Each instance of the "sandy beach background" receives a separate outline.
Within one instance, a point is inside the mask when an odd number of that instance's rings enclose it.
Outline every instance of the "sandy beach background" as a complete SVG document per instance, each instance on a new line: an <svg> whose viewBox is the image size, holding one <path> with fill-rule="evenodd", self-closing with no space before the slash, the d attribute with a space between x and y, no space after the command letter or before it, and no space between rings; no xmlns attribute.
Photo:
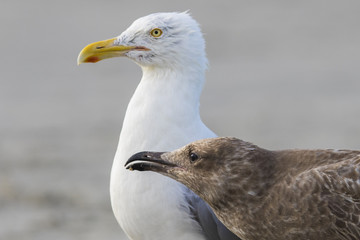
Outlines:
<svg viewBox="0 0 360 240"><path fill-rule="evenodd" d="M207 44L207 51L210 64L206 83L201 100L201 111L204 122L221 136L235 136L269 149L298 148L337 148L360 149L360 0L296 1L167 1L163 0L135 1L106 0L102 1L47 1L43 0L25 1L2 0L0 10L0 44L1 48L0 69L0 239L8 240L49 239L126 239L112 214L108 193L110 170L127 104L141 76L141 69L128 59L113 59L93 64L75 65L78 52L88 43L117 36L137 18L154 12L191 10L191 14L200 22Z"/></svg>

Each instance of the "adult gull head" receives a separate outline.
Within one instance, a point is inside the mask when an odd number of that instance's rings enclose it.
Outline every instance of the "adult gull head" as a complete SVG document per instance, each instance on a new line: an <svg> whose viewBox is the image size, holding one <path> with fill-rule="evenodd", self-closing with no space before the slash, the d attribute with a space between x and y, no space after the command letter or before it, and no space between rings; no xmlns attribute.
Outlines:
<svg viewBox="0 0 360 240"><path fill-rule="evenodd" d="M205 202L183 185L169 178L150 172L142 174L126 171L123 166L129 157L134 153L145 150L162 151L170 151L195 140L212 137L216 137L214 133L205 126L201 120L199 112L199 100L205 78L205 71L207 64L205 52L205 43L198 24L186 11L182 13L156 13L138 19L127 29L117 37L91 44L85 47L78 56L78 64L88 62L97 62L104 59L115 57L126 57L132 59L142 68L143 76L127 108L111 173L110 188L111 202L114 213L121 227L130 239L155 239L194 240L207 239L211 240L220 239L239 239L231 232L218 220Z"/></svg>
<svg viewBox="0 0 360 240"><path fill-rule="evenodd" d="M81 51L78 58L78 64L89 62L97 62L104 59L123 56L129 57L142 67L179 68L197 67L200 69L205 69L207 62L205 54L205 43L198 25L187 13L156 13L137 19L130 27L117 37L111 39L90 44Z"/></svg>

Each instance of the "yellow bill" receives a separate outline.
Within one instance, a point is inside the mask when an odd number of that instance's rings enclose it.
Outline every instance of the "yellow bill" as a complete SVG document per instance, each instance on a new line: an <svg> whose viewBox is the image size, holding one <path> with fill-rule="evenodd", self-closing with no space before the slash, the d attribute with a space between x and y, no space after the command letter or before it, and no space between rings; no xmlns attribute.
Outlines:
<svg viewBox="0 0 360 240"><path fill-rule="evenodd" d="M82 50L79 55L77 61L78 66L82 63L87 63L89 62L94 63L100 61L104 59L115 57L119 57L124 56L124 54L130 51L134 50L145 51L149 51L150 49L144 47L138 46L130 46L118 45L114 45L116 38L112 38L112 39L105 40L93 43L88 45L84 48Z"/></svg>

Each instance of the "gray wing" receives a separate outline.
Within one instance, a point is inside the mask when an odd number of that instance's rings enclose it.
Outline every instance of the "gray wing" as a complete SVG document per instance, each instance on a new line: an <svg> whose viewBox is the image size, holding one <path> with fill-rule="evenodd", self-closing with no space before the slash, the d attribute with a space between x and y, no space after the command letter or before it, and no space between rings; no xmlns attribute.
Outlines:
<svg viewBox="0 0 360 240"><path fill-rule="evenodd" d="M200 225L205 235L207 240L239 240L240 238L238 237L223 225L217 218L207 203L205 202L193 192L187 188L186 193L186 198L188 201L194 218Z"/></svg>

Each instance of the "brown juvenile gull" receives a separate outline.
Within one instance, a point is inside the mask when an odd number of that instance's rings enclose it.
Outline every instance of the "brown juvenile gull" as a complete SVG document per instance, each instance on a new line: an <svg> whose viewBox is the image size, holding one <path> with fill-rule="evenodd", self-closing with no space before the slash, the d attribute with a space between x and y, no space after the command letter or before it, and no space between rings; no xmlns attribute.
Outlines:
<svg viewBox="0 0 360 240"><path fill-rule="evenodd" d="M360 240L360 151L342 150L292 150L270 151L236 138L223 137L200 140L192 143L172 152L141 152L132 156L125 165L128 170L153 171L177 180L187 186L207 202L221 221L238 236L245 240L314 239L318 240L325 239L330 240L334 239Z"/></svg>

